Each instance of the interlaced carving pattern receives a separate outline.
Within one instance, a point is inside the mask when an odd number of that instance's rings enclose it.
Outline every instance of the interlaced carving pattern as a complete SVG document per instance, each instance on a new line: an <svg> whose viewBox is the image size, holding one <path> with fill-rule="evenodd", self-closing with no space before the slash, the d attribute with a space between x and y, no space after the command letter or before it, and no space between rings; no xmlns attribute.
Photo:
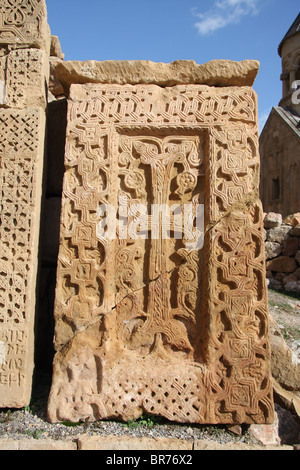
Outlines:
<svg viewBox="0 0 300 470"><path fill-rule="evenodd" d="M161 415L173 420L203 423L264 422L273 418L269 362L268 324L264 280L262 210L255 197L259 166L255 95L250 88L216 89L193 85L163 89L153 86L113 86L89 85L76 88L81 99L74 97L70 105L65 165L61 235L56 297L56 356L49 410L50 419L115 418L131 419L145 412ZM119 239L109 241L96 236L98 204L109 203L116 207L120 196L131 208L135 205L204 203L206 231L204 249L188 251L184 240ZM122 229L119 207L117 231Z"/></svg>

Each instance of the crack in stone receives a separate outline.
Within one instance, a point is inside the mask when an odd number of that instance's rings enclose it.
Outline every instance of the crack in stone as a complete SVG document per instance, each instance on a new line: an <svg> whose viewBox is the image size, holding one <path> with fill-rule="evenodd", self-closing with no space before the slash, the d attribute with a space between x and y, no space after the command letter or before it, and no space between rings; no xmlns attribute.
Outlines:
<svg viewBox="0 0 300 470"><path fill-rule="evenodd" d="M93 326L99 322L104 318L110 314L127 298L131 295L136 293L142 290L146 287L159 280L162 276L166 274L170 275L171 274L185 264L185 259L184 261L170 270L159 274L156 278L149 281L145 283L137 289L127 292L127 294L113 306L110 310L99 315L77 330L74 334L61 348L56 351L59 352L63 352L63 350L67 348L70 343L80 334L84 333L89 327Z"/></svg>
<svg viewBox="0 0 300 470"><path fill-rule="evenodd" d="M161 276L166 274L170 275L177 270L187 262L184 259L183 262L179 264L170 270L159 274L156 278L144 283L142 286L134 290L128 291L125 296L121 299L112 307L106 312L104 312L99 315L85 325L79 328L74 334L57 352L61 352L75 339L77 335L83 333L91 326L95 325L112 312L127 298L132 295L142 290L146 287L159 280ZM206 236L219 224L225 219L229 217L235 211L247 208L251 205L253 206L259 202L260 200L257 194L248 193L243 196L243 198L231 206L227 211L227 212L205 229L204 236Z"/></svg>
<svg viewBox="0 0 300 470"><path fill-rule="evenodd" d="M229 217L235 211L240 211L250 207L251 204L252 208L254 206L260 202L260 200L259 196L255 193L246 193L240 200L235 203L229 208L227 210L225 214L224 214L218 219L214 222L211 223L205 230L204 237L220 223L225 219Z"/></svg>

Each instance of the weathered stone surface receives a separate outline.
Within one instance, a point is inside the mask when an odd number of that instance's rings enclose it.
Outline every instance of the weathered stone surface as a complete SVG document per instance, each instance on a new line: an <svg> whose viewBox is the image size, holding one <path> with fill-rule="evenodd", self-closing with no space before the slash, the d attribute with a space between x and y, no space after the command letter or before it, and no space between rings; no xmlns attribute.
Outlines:
<svg viewBox="0 0 300 470"><path fill-rule="evenodd" d="M271 348L271 355L272 375L274 392L274 396L277 403L290 411L297 422L300 423L300 363L293 351L287 344L282 335L279 326L273 317L270 315Z"/></svg>
<svg viewBox="0 0 300 470"><path fill-rule="evenodd" d="M300 264L300 250L298 250L295 256L295 259L299 266Z"/></svg>
<svg viewBox="0 0 300 470"><path fill-rule="evenodd" d="M173 62L169 64L163 63L157 63L149 61L106 61L100 62L91 60L86 62L74 61L55 61L53 65L58 79L68 91L71 84L99 83L118 84L122 85L129 84L153 84L165 87L183 84L200 84L212 86L252 86L259 69L259 62L248 60L237 62L226 60L217 60L201 65L196 64L193 60L181 60Z"/></svg>
<svg viewBox="0 0 300 470"><path fill-rule="evenodd" d="M293 236L300 237L300 224L297 224L291 231L291 235Z"/></svg>
<svg viewBox="0 0 300 470"><path fill-rule="evenodd" d="M187 451L200 450L258 450L262 451L271 450L293 450L293 447L288 445L278 446L272 446L254 445L232 442L221 444L215 441L209 440L183 441L178 439L162 438L135 438L110 436L106 437L96 436L81 436L73 441L65 440L58 441L47 439L36 440L30 439L15 440L11 439L0 439L0 451L44 451L61 451L65 450L74 451L89 451L98 450L111 451L118 450L125 451L129 450L133 451L156 450L168 451L169 450ZM123 462L135 465L137 457L131 456L124 457L129 460L125 460L123 455ZM117 465L118 454L107 457L112 459L112 463L114 458ZM179 456L174 456L174 464L180 461ZM189 456L187 456L184 461L189 462Z"/></svg>
<svg viewBox="0 0 300 470"><path fill-rule="evenodd" d="M274 242L270 242L266 241L265 246L266 259L272 259L280 255L281 253L281 245L278 243Z"/></svg>
<svg viewBox="0 0 300 470"><path fill-rule="evenodd" d="M299 248L299 239L296 237L290 237L283 243L282 248L282 255L285 256L295 256Z"/></svg>
<svg viewBox="0 0 300 470"><path fill-rule="evenodd" d="M264 228L267 229L280 226L282 223L282 215L277 213L269 212L264 219Z"/></svg>
<svg viewBox="0 0 300 470"><path fill-rule="evenodd" d="M110 436L106 437L96 436L80 436L78 440L78 450L106 450L110 451L117 450L156 450L160 451L173 450L183 451L218 450L262 450L293 450L293 446L265 445L253 445L241 443L231 442L224 444L211 440L207 440L185 441L177 439L165 438L148 438L144 437L140 438L128 437L120 437ZM187 458L184 459L188 462ZM174 460L174 465L176 461Z"/></svg>
<svg viewBox="0 0 300 470"><path fill-rule="evenodd" d="M241 443L235 444L237 443L230 443L222 444L214 441L196 440L194 446L195 451L201 450L199 451L208 450L220 450L224 451L225 450L232 451L236 450L241 451L275 451L279 450L292 451L293 447L288 445L282 446L270 445L266 446L262 445L253 445Z"/></svg>
<svg viewBox="0 0 300 470"><path fill-rule="evenodd" d="M249 433L259 442L264 445L279 446L281 443L281 439L280 441L278 426L279 428L279 421L276 415L274 424L268 425L251 425L249 429Z"/></svg>
<svg viewBox="0 0 300 470"><path fill-rule="evenodd" d="M295 259L287 256L281 256L279 257L271 260L267 262L267 270L275 272L288 273L292 273L297 269L297 265L296 264Z"/></svg>
<svg viewBox="0 0 300 470"><path fill-rule="evenodd" d="M54 68L53 63L53 58L51 58L50 63L50 74L49 87L49 91L53 96L54 97L63 97L65 92L63 87L61 83L57 78Z"/></svg>
<svg viewBox="0 0 300 470"><path fill-rule="evenodd" d="M0 367L0 407L15 407L28 405L30 398L31 377L33 368L33 333L35 306L35 287L39 233L39 220L41 199L45 122L45 115L41 108L21 110L0 110L0 190L2 195L0 203L1 220L0 261L1 282L0 287L0 340L5 343L6 352L5 359Z"/></svg>
<svg viewBox="0 0 300 470"><path fill-rule="evenodd" d="M297 279L299 282L300 278L300 268L298 268L293 274Z"/></svg>
<svg viewBox="0 0 300 470"><path fill-rule="evenodd" d="M300 212L293 214L285 218L284 221L285 223L289 223L290 224L294 227L298 225L300 225Z"/></svg>
<svg viewBox="0 0 300 470"><path fill-rule="evenodd" d="M285 341L280 331L280 329L277 323L272 316L270 317L271 323L271 351L272 377L283 387L288 390L298 392L300 391L300 364L292 350L289 347Z"/></svg>
<svg viewBox="0 0 300 470"><path fill-rule="evenodd" d="M37 439L23 439L19 440L9 439L0 439L0 451L63 451L73 451L77 450L77 444L78 443L66 440L64 441L59 441L47 439L35 440Z"/></svg>
<svg viewBox="0 0 300 470"><path fill-rule="evenodd" d="M277 280L273 278L270 278L269 280L269 284L268 284L270 288L271 288L278 291L282 290L283 286L282 282Z"/></svg>
<svg viewBox="0 0 300 470"><path fill-rule="evenodd" d="M204 423L272 423L273 414L265 273L265 261L262 210L258 197L259 165L256 100L253 90L247 87L216 88L198 85L163 88L152 85L73 85L69 105L59 253L55 311L55 355L52 386L48 406L49 421L118 418L126 420L140 417L144 413L163 416L173 421ZM205 235L197 238L198 244L178 236L180 224L172 220L171 238L162 235L163 224L142 210L155 203L168 207L176 203L181 207L188 204L205 204ZM98 209L101 204L108 204L116 210L116 237L107 238L105 214ZM157 236L143 237L137 235L150 232L148 221L154 221ZM129 228L124 221L124 204L129 208ZM133 231L140 224L140 232ZM124 236L124 227L130 229Z"/></svg>
<svg viewBox="0 0 300 470"><path fill-rule="evenodd" d="M37 48L44 49L49 56L50 46L50 32L47 20L47 14L45 0L2 0L0 6L0 46L6 47L8 51L12 49L25 48Z"/></svg>
<svg viewBox="0 0 300 470"><path fill-rule="evenodd" d="M62 60L64 60L64 55L62 52L60 41L58 37L59 36L52 35L51 37L51 41L50 56L52 57L56 57Z"/></svg>
<svg viewBox="0 0 300 470"><path fill-rule="evenodd" d="M88 451L89 450L106 450L110 451L115 450L146 450L144 451L153 450L175 450L182 451L193 450L193 441L182 440L169 438L128 437L124 436L120 437L112 436L83 436L85 435L79 437L78 442L78 450Z"/></svg>
<svg viewBox="0 0 300 470"><path fill-rule="evenodd" d="M284 285L286 291L289 292L300 293L300 281L290 281L286 283L285 286Z"/></svg>
<svg viewBox="0 0 300 470"><path fill-rule="evenodd" d="M11 52L6 56L0 59L0 65L3 69L4 73L4 92L0 101L0 105L4 105L5 107L23 109L27 107L46 107L47 103L46 90L46 85L49 79L49 60L48 55L44 51L36 49L19 49Z"/></svg>
<svg viewBox="0 0 300 470"><path fill-rule="evenodd" d="M290 225L281 224L283 225L277 227L271 228L268 232L267 240L271 242L276 242L280 244L282 244L288 237L288 235L291 229Z"/></svg>
<svg viewBox="0 0 300 470"><path fill-rule="evenodd" d="M273 382L274 396L277 403L278 403L286 409L289 410L297 423L300 424L300 404L299 391L296 393L287 389L283 387L275 380Z"/></svg>
<svg viewBox="0 0 300 470"><path fill-rule="evenodd" d="M285 284L291 282L295 282L297 281L297 277L292 274L288 274L290 275L285 275L282 279L283 284ZM282 274L283 276L283 273L279 273Z"/></svg>
<svg viewBox="0 0 300 470"><path fill-rule="evenodd" d="M48 49L49 35L44 0L5 0L0 3L0 39L1 57L0 90L0 212L1 216L0 237L0 342L1 348L0 371L0 407L26 407L30 402L34 351L34 325L40 218L44 156L46 91L49 69Z"/></svg>

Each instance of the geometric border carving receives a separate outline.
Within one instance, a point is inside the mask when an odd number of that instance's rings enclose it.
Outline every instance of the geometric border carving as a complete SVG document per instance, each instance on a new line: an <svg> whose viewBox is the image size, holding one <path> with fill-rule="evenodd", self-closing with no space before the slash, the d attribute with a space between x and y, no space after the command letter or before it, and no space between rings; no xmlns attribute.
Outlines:
<svg viewBox="0 0 300 470"><path fill-rule="evenodd" d="M34 108L23 110L0 110L0 208L1 220L0 257L0 340L5 343L6 354L5 361L0 367L0 407L19 407L27 405L30 400L33 365L33 358L35 299L36 276L39 234L39 218L41 201L44 136L45 117L43 109Z"/></svg>

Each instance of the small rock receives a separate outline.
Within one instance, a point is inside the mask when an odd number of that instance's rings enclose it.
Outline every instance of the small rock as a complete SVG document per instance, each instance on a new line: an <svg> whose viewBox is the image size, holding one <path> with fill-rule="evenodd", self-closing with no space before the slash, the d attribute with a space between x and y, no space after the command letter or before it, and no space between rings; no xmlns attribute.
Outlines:
<svg viewBox="0 0 300 470"><path fill-rule="evenodd" d="M300 293L300 281L294 282L296 281L292 281L285 284L284 289L288 292Z"/></svg>
<svg viewBox="0 0 300 470"><path fill-rule="evenodd" d="M300 268L298 268L293 274L297 279L298 280L300 280Z"/></svg>
<svg viewBox="0 0 300 470"><path fill-rule="evenodd" d="M283 280L282 278L282 283L285 285L291 282L297 282L297 277L293 275L295 274L291 274L287 276L284 276Z"/></svg>
<svg viewBox="0 0 300 470"><path fill-rule="evenodd" d="M300 237L300 223L297 223L299 224L295 226L291 231L291 235L293 236Z"/></svg>
<svg viewBox="0 0 300 470"><path fill-rule="evenodd" d="M274 242L278 242L276 243L282 244L284 240L288 239L288 235L291 230L291 226L289 225L282 224L282 225L277 227L271 228L268 232L267 241Z"/></svg>
<svg viewBox="0 0 300 470"><path fill-rule="evenodd" d="M51 38L51 43L50 56L53 56L58 58L62 60L64 60L64 55L62 52L61 45L58 36L52 35Z"/></svg>
<svg viewBox="0 0 300 470"><path fill-rule="evenodd" d="M234 434L237 435L241 436L243 432L242 427L239 425L227 425L227 429Z"/></svg>
<svg viewBox="0 0 300 470"><path fill-rule="evenodd" d="M282 250L282 255L285 256L292 256L296 255L297 252L299 247L299 239L296 237L290 237L283 243Z"/></svg>
<svg viewBox="0 0 300 470"><path fill-rule="evenodd" d="M281 441L278 432L278 418L275 412L275 419L274 424L270 425L251 425L249 429L250 434L254 437L265 446L270 445L280 445Z"/></svg>
<svg viewBox="0 0 300 470"><path fill-rule="evenodd" d="M280 255L281 253L281 246L279 243L275 242L266 241L265 246L265 250L266 258L267 260L272 259Z"/></svg>
<svg viewBox="0 0 300 470"><path fill-rule="evenodd" d="M269 229L271 228L280 226L282 223L282 215L278 213L275 213L271 212L267 214L264 220L264 225L265 229Z"/></svg>
<svg viewBox="0 0 300 470"><path fill-rule="evenodd" d="M281 272L277 273L276 274L274 277L277 281L283 282L284 280L287 276L285 273L279 273Z"/></svg>
<svg viewBox="0 0 300 470"><path fill-rule="evenodd" d="M276 280L277 279L269 279L269 287L273 289L278 291L282 290L283 286L281 282Z"/></svg>
<svg viewBox="0 0 300 470"><path fill-rule="evenodd" d="M294 258L289 257L285 256L280 256L280 257L273 259L272 260L267 262L267 270L284 273L293 273L297 268L296 262L295 262Z"/></svg>
<svg viewBox="0 0 300 470"><path fill-rule="evenodd" d="M284 219L284 223L290 224L294 227L299 224L300 224L300 212L290 215Z"/></svg>
<svg viewBox="0 0 300 470"><path fill-rule="evenodd" d="M190 435L193 435L194 433L193 429L190 427L189 426L186 430L186 433Z"/></svg>
<svg viewBox="0 0 300 470"><path fill-rule="evenodd" d="M293 416L290 411L286 410L276 403L275 406L276 413L278 417L279 423L278 430L280 439L282 445L287 444L294 444L299 441L299 433L300 429Z"/></svg>

